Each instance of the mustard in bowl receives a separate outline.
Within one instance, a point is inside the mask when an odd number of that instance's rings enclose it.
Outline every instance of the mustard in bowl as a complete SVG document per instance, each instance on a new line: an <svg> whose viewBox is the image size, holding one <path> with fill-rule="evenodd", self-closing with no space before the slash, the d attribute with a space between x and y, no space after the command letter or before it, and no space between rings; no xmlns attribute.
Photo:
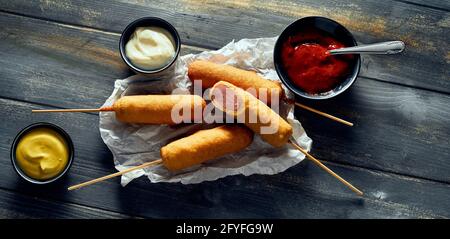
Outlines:
<svg viewBox="0 0 450 239"><path fill-rule="evenodd" d="M30 182L38 184L45 184L55 181L64 175L70 167L74 156L74 149L73 144L68 134L61 128L53 124L47 123L35 123L23 129L15 138L11 150L11 160L16 171L21 177Z"/></svg>

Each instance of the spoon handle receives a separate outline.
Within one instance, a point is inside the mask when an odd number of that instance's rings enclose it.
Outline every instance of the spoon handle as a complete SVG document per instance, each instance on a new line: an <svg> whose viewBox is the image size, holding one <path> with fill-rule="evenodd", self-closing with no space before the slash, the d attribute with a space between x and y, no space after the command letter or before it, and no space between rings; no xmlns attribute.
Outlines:
<svg viewBox="0 0 450 239"><path fill-rule="evenodd" d="M341 54L394 54L402 52L405 48L405 46L404 42L400 41L387 41L389 42L384 42L372 44L358 46L352 47L343 48L331 50L328 52L332 55Z"/></svg>

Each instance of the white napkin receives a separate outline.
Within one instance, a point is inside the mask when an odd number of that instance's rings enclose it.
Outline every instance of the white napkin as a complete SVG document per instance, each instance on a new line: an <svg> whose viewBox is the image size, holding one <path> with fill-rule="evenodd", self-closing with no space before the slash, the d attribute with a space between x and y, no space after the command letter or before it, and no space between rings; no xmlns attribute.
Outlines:
<svg viewBox="0 0 450 239"><path fill-rule="evenodd" d="M205 59L218 63L232 65L243 69L254 70L267 79L279 81L273 62L273 50L276 38L260 38L258 39L243 39L237 42L232 42L217 51L206 51L199 54L191 54L180 57L176 63L174 71L159 78L159 80L149 79L144 76L137 75L121 80L116 80L113 93L106 101L104 106L112 105L114 101L124 95L145 94L169 94L176 88L190 93L192 85L187 76L187 67L190 62L199 59ZM231 175L242 174L247 176L254 174L274 174L282 172L302 161L305 157L302 153L288 145L281 148L275 148L261 140L259 136L255 135L253 143L246 149L241 152L225 156L175 174L170 172L161 165L133 171L122 176L121 184L124 186L137 177L145 175L153 182L180 182L184 184L197 183L214 180ZM160 159L160 148L181 135L193 132L199 129L214 127L210 125L184 125L178 126L156 125L139 125L125 124L116 120L113 112L101 112L100 117L100 132L103 140L113 154L116 169L120 171L150 161ZM282 103L280 107L280 115L287 119L294 129L292 139L309 152L312 142L300 124L294 117L292 105ZM294 97L285 89L288 98Z"/></svg>

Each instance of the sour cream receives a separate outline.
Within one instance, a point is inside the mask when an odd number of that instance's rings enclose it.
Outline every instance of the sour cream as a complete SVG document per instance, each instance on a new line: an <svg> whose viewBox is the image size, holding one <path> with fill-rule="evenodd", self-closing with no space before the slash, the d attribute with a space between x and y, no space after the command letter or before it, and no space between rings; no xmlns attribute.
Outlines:
<svg viewBox="0 0 450 239"><path fill-rule="evenodd" d="M127 57L132 63L134 65L145 70L153 70L161 68L169 64L175 55L175 46L174 39L168 31L159 27L138 27L130 38L125 47L125 53Z"/></svg>

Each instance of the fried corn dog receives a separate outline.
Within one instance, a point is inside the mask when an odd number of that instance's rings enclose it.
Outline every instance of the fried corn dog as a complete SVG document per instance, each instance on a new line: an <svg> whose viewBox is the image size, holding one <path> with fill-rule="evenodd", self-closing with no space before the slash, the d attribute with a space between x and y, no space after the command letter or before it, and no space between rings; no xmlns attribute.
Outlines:
<svg viewBox="0 0 450 239"><path fill-rule="evenodd" d="M243 123L254 132L260 135L263 140L275 147L280 147L287 143L293 132L292 126L269 107L251 94L236 86L228 82L220 81L213 86L210 92L210 97L214 106L229 115L238 119L238 123Z"/></svg>
<svg viewBox="0 0 450 239"><path fill-rule="evenodd" d="M197 80L201 80L203 89L206 89L211 87L219 81L224 81L232 83L234 85L246 90L254 88L255 92L251 92L259 99L264 99L265 102L270 103L272 94L277 94L278 98L282 95L283 91L279 82L268 80L263 78L254 72L240 69L232 66L213 63L213 62L199 60L191 63L188 68L188 75L191 81ZM262 94L264 91L264 96L260 97L260 93Z"/></svg>
<svg viewBox="0 0 450 239"><path fill-rule="evenodd" d="M201 107L202 111L206 104L206 103L200 96L194 95L137 95L135 96L125 96L117 100L112 107L105 107L100 110L105 111L114 111L118 120L122 122L131 123L156 124L175 124L172 114L172 110L174 107L186 109L191 109L190 113L191 119L195 122L200 119L201 121L202 114L195 114L194 111L197 107Z"/></svg>
<svg viewBox="0 0 450 239"><path fill-rule="evenodd" d="M201 130L191 135L168 144L161 148L160 152L163 164L169 171L178 171L222 156L240 151L250 145L253 139L253 133L246 127L242 125L224 125L211 129Z"/></svg>

